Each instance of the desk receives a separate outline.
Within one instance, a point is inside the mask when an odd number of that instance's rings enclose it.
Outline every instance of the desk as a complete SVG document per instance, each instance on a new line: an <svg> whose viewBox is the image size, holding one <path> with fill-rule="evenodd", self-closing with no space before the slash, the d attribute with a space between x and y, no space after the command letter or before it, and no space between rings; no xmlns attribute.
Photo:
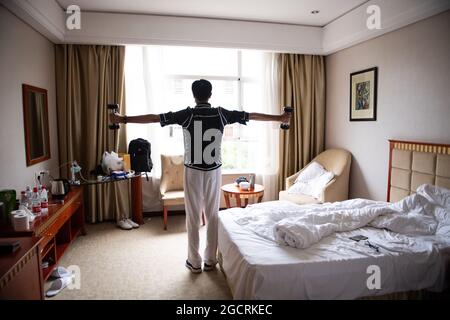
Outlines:
<svg viewBox="0 0 450 320"><path fill-rule="evenodd" d="M0 240L11 241L20 241L20 247L17 251L12 253L0 254L0 300L44 300L43 284L40 259L39 258L39 245L42 239L35 237L26 237L24 238L3 238Z"/></svg>
<svg viewBox="0 0 450 320"><path fill-rule="evenodd" d="M241 189L235 184L227 184L221 187L224 194L226 204L227 208L231 208L230 198L234 197L236 199L236 203L237 207L242 207L241 200L243 197L246 207L248 204L248 200L250 197L257 198L257 202L260 203L262 200L264 193L264 187L256 183L254 189L246 191Z"/></svg>
<svg viewBox="0 0 450 320"><path fill-rule="evenodd" d="M142 187L142 179L141 175L134 175L125 179L111 179L96 181L96 177L92 177L91 176L92 180L84 181L81 182L81 185L93 185L118 182L126 180L131 180L131 191L132 213L132 220L140 225L144 224L143 213Z"/></svg>
<svg viewBox="0 0 450 320"><path fill-rule="evenodd" d="M39 252L42 262L48 262L48 267L43 270L43 279L46 281L62 256L66 251L71 243L75 240L78 235L85 234L85 225L84 206L83 191L82 187L76 187L72 186L70 191L66 196L63 203L53 200L49 201L49 206L48 213L35 218L32 224L30 224L30 229L26 231L15 231L11 224L0 227L0 237L42 237L41 242L39 244Z"/></svg>

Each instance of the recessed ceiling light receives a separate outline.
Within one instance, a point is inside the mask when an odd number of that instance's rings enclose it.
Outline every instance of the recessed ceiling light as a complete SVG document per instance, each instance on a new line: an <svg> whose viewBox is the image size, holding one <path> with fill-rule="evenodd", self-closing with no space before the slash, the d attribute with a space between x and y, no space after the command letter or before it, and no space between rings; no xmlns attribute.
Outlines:
<svg viewBox="0 0 450 320"><path fill-rule="evenodd" d="M312 12L310 13L314 15L319 13L321 11L317 10L312 10L314 11L310 11Z"/></svg>

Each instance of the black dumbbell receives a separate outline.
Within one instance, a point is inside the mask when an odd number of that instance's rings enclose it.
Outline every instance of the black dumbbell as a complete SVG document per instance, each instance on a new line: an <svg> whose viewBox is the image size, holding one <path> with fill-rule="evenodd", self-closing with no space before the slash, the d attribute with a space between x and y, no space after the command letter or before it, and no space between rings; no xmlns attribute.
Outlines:
<svg viewBox="0 0 450 320"><path fill-rule="evenodd" d="M289 130L290 126L289 123L282 123L280 126L281 129L285 130ZM287 106L285 107L284 108L284 112L289 113L293 113L294 109L295 108Z"/></svg>
<svg viewBox="0 0 450 320"><path fill-rule="evenodd" d="M119 109L119 104L109 104L108 103L107 108L111 113L117 113ZM120 128L119 124L118 123L114 123L109 125L109 129L114 130L116 130Z"/></svg>

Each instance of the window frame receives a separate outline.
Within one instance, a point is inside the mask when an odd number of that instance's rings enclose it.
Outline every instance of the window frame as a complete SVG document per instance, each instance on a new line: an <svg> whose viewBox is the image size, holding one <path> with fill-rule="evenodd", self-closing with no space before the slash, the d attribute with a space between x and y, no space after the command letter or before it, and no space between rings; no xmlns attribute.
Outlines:
<svg viewBox="0 0 450 320"><path fill-rule="evenodd" d="M236 76L223 75L191 74L164 73L163 77L167 80L188 80L193 81L199 79L203 79L225 81L232 81L237 83L237 105L234 110L243 111L244 109L243 105L244 97L244 83L256 81L251 77L243 77L243 65L242 50L236 50ZM232 137L224 139L224 143L231 143L238 144L238 148L243 143L252 143L256 141L251 138L243 138L245 128L238 124L234 124ZM246 167L244 168L229 168L224 170L238 172L251 169ZM176 125L170 126L168 126L170 131L169 136L173 138Z"/></svg>
<svg viewBox="0 0 450 320"><path fill-rule="evenodd" d="M237 60L237 66L236 64L237 72L237 76L227 76L209 75L187 74L165 74L166 79L171 80L193 80L200 79L204 78L212 80L233 81L237 81L237 110L243 111L243 94L244 96L242 81L243 81L242 76L242 50L236 50ZM238 138L232 140L237 141L242 141L241 138L242 134L242 130L241 126L236 126Z"/></svg>

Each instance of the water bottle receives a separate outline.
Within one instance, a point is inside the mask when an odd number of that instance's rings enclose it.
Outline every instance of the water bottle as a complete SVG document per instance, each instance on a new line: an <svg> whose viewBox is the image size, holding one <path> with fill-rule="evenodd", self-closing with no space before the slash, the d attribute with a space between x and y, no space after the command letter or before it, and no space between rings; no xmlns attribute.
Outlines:
<svg viewBox="0 0 450 320"><path fill-rule="evenodd" d="M32 198L33 194L32 190L30 186L26 186L26 191L25 191L28 204L27 206L30 210L32 206Z"/></svg>
<svg viewBox="0 0 450 320"><path fill-rule="evenodd" d="M21 191L20 204L21 205L27 208L29 208L29 199L28 199L26 191Z"/></svg>
<svg viewBox="0 0 450 320"><path fill-rule="evenodd" d="M41 200L38 193L38 188L36 187L33 188L32 205L32 213L36 215L40 215L41 211Z"/></svg>
<svg viewBox="0 0 450 320"><path fill-rule="evenodd" d="M42 188L42 190L40 196L41 206L41 210L47 210L48 208L48 193L44 185Z"/></svg>

